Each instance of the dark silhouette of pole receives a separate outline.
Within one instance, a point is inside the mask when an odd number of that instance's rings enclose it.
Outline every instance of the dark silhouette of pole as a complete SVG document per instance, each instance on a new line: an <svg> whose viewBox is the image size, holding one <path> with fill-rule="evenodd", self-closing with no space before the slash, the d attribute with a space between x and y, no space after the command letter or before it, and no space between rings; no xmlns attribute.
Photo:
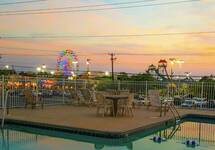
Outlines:
<svg viewBox="0 0 215 150"><path fill-rule="evenodd" d="M111 56L111 63L112 77L113 82L114 80L114 61L118 58L114 57L116 55L113 53L108 54Z"/></svg>

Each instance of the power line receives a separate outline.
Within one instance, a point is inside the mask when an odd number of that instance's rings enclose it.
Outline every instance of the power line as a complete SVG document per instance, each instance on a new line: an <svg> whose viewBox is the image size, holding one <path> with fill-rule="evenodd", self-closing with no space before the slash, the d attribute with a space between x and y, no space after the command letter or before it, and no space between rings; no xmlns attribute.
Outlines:
<svg viewBox="0 0 215 150"><path fill-rule="evenodd" d="M215 52L203 53L199 52L187 53L124 53L116 52L113 54L120 56L215 56ZM55 54L31 54L27 53L29 54L13 53L1 53L2 56L19 56L24 57L28 56L41 57L49 57L47 56L53 57L51 56L57 57L58 55L59 54L53 55ZM92 53L88 52L88 54L82 53L78 53L78 56L98 56L110 54L107 52L108 53L103 52L105 53ZM133 51L135 51L134 49Z"/></svg>
<svg viewBox="0 0 215 150"><path fill-rule="evenodd" d="M19 56L24 57L28 56L41 57L58 57L58 54L54 55L55 54L23 54L15 53L11 54L7 53L2 53L2 55L7 56ZM77 56L90 56L88 55L80 54Z"/></svg>
<svg viewBox="0 0 215 150"><path fill-rule="evenodd" d="M90 8L99 7L110 6L123 5L134 4L146 2L151 2L156 1L158 0L138 0L140 1L125 2L121 2L111 3L105 4L89 5L76 6L64 7L58 7L52 8L36 9L28 9L24 10L8 11L4 11L0 12L1 13L13 13L28 12L43 11L58 10L70 9L85 8Z"/></svg>
<svg viewBox="0 0 215 150"><path fill-rule="evenodd" d="M29 51L27 50L32 51L36 51L49 52L60 52L60 50L56 50L46 49L39 49L27 48L13 47L4 47L0 46L0 49L6 50L10 49L11 50L25 50Z"/></svg>
<svg viewBox="0 0 215 150"><path fill-rule="evenodd" d="M30 15L41 14L39 15L46 14L52 14L63 13L80 12L96 11L111 10L124 9L133 8L146 7L150 6L154 6L171 5L185 3L195 2L199 2L201 0L182 0L182 1L166 2L151 4L138 5L130 6L115 7L105 8L88 9L84 9L72 10L56 11L40 12L41 11L36 12L24 13L26 12L22 13L10 13L0 14L0 16L7 16L24 15Z"/></svg>
<svg viewBox="0 0 215 150"><path fill-rule="evenodd" d="M178 32L160 33L154 33L138 34L134 34L116 35L76 35L78 36L74 35L34 35L16 36L0 36L0 39L49 39L68 38L117 38L134 37L144 37L151 36L149 37L158 36L166 36L183 35L192 35L209 34L214 34L215 32L215 31L200 31L198 32Z"/></svg>
<svg viewBox="0 0 215 150"><path fill-rule="evenodd" d="M14 2L10 2L0 3L0 5L5 5L3 6L8 5L12 5L21 4L32 3L39 2L48 1L46 0L27 0L29 1L24 1Z"/></svg>

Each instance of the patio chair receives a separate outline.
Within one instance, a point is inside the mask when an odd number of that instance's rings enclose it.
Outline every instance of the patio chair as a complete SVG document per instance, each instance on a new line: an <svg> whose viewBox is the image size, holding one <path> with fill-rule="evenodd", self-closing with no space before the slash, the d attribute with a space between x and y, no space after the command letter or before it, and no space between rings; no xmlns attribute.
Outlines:
<svg viewBox="0 0 215 150"><path fill-rule="evenodd" d="M169 108L168 105L160 99L160 95L158 94L160 94L159 90L150 90L148 91L149 105L147 107L149 110L149 107L153 107L158 108L158 109L160 112L160 116L162 116L163 109L165 111L164 113L165 115L167 110L168 112Z"/></svg>
<svg viewBox="0 0 215 150"><path fill-rule="evenodd" d="M128 94L128 99L124 100L119 100L118 106L117 117L121 112L121 115L125 115L125 116L129 115L127 116L132 116L132 117L134 116L133 111L134 94Z"/></svg>
<svg viewBox="0 0 215 150"><path fill-rule="evenodd" d="M85 104L89 106L93 105L94 103L93 93L88 89L86 88L87 89L82 89L80 90L83 96Z"/></svg>
<svg viewBox="0 0 215 150"><path fill-rule="evenodd" d="M34 107L35 109L38 104L41 106L42 109L44 106L44 104L42 99L40 98L37 100L35 96L33 96L31 90L27 89L26 88L23 92L25 100L25 107L26 109L28 105L31 105L32 110Z"/></svg>
<svg viewBox="0 0 215 150"><path fill-rule="evenodd" d="M117 91L113 89L107 89L105 92L108 94L112 95L116 95L117 93Z"/></svg>
<svg viewBox="0 0 215 150"><path fill-rule="evenodd" d="M119 93L123 95L124 94L129 94L129 90L119 90Z"/></svg>
<svg viewBox="0 0 215 150"><path fill-rule="evenodd" d="M95 95L97 103L97 107L96 114L99 115L101 109L102 111L102 116L104 117L108 112L110 113L114 112L114 109L112 101L110 101L106 100L105 95L105 93L103 92L96 92Z"/></svg>
<svg viewBox="0 0 215 150"><path fill-rule="evenodd" d="M147 105L146 102L147 104L147 99L143 96L145 95L135 94L134 95L134 99L133 104L134 108L141 108L141 106Z"/></svg>
<svg viewBox="0 0 215 150"><path fill-rule="evenodd" d="M82 105L84 104L85 106L85 100L83 95L81 91L80 90L76 90L76 93L78 98L79 104L83 104Z"/></svg>
<svg viewBox="0 0 215 150"><path fill-rule="evenodd" d="M80 104L80 100L77 94L77 91L75 89L71 89L70 91L71 97L70 95L71 99L70 102L71 100L71 104L79 105Z"/></svg>

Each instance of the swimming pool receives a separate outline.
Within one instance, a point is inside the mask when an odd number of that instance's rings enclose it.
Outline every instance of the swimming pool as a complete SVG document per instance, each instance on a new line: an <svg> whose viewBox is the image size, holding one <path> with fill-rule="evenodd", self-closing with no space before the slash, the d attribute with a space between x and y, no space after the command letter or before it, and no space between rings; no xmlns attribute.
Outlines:
<svg viewBox="0 0 215 150"><path fill-rule="evenodd" d="M0 143L0 149L5 150L74 150L138 150L173 150L188 150L192 149L203 150L210 150L215 149L215 124L210 121L206 120L196 121L198 120L189 120L184 121L180 124L166 128L162 127L162 130L155 130L151 132L147 133L143 132L138 133L125 138L118 138L114 139L91 136L69 133L61 131L43 129L10 124L6 125L4 130L1 130ZM195 145L196 146L192 145L193 140Z"/></svg>

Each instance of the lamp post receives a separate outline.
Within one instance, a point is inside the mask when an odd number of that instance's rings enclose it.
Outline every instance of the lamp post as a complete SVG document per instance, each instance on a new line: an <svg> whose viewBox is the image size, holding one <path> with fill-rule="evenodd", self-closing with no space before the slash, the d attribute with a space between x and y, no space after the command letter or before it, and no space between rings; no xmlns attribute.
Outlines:
<svg viewBox="0 0 215 150"><path fill-rule="evenodd" d="M74 77L75 81L75 91L77 88L77 73L78 65L78 61L74 61L72 62L74 66L74 71L71 72L71 75Z"/></svg>
<svg viewBox="0 0 215 150"><path fill-rule="evenodd" d="M169 58L171 66L170 71L170 76L172 81L173 77L173 73L174 75L173 68L174 64L179 64L180 67L182 63L183 65L184 61L185 60L182 60L174 58L170 58L170 60Z"/></svg>
<svg viewBox="0 0 215 150"><path fill-rule="evenodd" d="M78 61L74 61L72 62L74 66L74 70L73 75L74 73L73 77L75 75L76 77L77 71Z"/></svg>
<svg viewBox="0 0 215 150"><path fill-rule="evenodd" d="M55 71L51 71L50 74L53 76L55 73Z"/></svg>
<svg viewBox="0 0 215 150"><path fill-rule="evenodd" d="M111 74L107 71L105 71L105 76L109 76Z"/></svg>
<svg viewBox="0 0 215 150"><path fill-rule="evenodd" d="M190 78L191 72L185 72L186 77L189 78Z"/></svg>
<svg viewBox="0 0 215 150"><path fill-rule="evenodd" d="M9 65L5 65L5 68L8 69L9 69L10 66Z"/></svg>
<svg viewBox="0 0 215 150"><path fill-rule="evenodd" d="M112 81L114 81L114 62L115 62L117 58L116 58L114 53L110 53L109 55L111 56L110 61L111 59L111 63L112 77Z"/></svg>
<svg viewBox="0 0 215 150"><path fill-rule="evenodd" d="M47 67L44 63L41 67L43 69L41 71L44 73Z"/></svg>
<svg viewBox="0 0 215 150"><path fill-rule="evenodd" d="M42 68L41 70L41 67L38 67L36 68L37 72L41 72Z"/></svg>
<svg viewBox="0 0 215 150"><path fill-rule="evenodd" d="M91 59L87 59L86 61L87 69L87 77L88 79L91 74L90 69L90 63Z"/></svg>

